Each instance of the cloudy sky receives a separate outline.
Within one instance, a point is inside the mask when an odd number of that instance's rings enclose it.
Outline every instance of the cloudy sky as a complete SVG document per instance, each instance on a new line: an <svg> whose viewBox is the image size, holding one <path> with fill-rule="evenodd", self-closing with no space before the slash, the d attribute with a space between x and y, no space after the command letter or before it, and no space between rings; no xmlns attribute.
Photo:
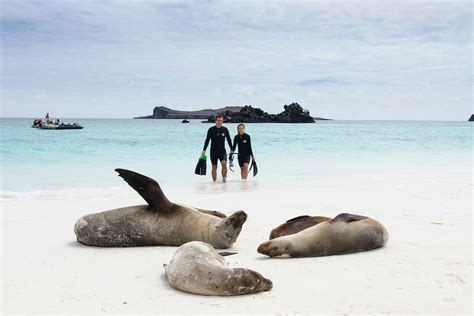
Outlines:
<svg viewBox="0 0 474 316"><path fill-rule="evenodd" d="M472 1L257 1L222 1L42 0L1 0L1 117L37 117L49 112L58 117L101 117L124 118L151 114L153 107L159 105L186 110L250 104L271 113L281 112L285 103L298 102L315 116L343 119L467 120L472 111Z"/></svg>

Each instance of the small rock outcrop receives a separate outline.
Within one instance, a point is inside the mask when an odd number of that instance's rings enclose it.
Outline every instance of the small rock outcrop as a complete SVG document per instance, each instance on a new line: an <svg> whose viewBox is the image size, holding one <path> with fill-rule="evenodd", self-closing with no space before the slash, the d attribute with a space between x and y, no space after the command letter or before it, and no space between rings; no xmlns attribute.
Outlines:
<svg viewBox="0 0 474 316"><path fill-rule="evenodd" d="M310 116L310 112L309 111L304 109L297 103L292 103L289 105L284 105L284 111L278 115L279 118L282 123L315 123L314 118Z"/></svg>
<svg viewBox="0 0 474 316"><path fill-rule="evenodd" d="M474 121L474 114L472 114L468 121Z"/></svg>
<svg viewBox="0 0 474 316"><path fill-rule="evenodd" d="M224 122L233 123L241 123L239 122L248 123L315 123L314 118L310 115L309 111L304 109L297 103L292 103L288 105L284 105L284 111L278 114L270 114L264 111L259 108L255 108L250 105L246 105L238 112L231 111L227 110L220 113L224 116ZM214 122L215 118L215 115L210 115L207 122Z"/></svg>

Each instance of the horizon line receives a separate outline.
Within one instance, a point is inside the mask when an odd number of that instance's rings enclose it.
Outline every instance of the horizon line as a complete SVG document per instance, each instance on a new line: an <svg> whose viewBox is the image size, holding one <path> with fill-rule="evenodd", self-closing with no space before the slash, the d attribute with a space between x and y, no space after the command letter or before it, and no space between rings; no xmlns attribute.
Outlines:
<svg viewBox="0 0 474 316"><path fill-rule="evenodd" d="M465 120L450 120L434 119L430 120L424 119L332 119L316 120L320 122L324 121L328 122L335 121L377 121L398 122L396 121L403 122L469 122L469 118ZM161 119L147 118L141 119L143 118L125 117L65 117L60 120L69 119L86 119L109 120L169 120L183 120L181 119ZM34 117L4 117L0 116L0 119L38 119ZM204 120L202 119L187 119L190 120ZM315 118L322 118L320 117L312 117ZM292 123L295 124L302 124L300 123ZM287 123L280 123L283 124L289 124ZM259 124L258 122L254 124Z"/></svg>

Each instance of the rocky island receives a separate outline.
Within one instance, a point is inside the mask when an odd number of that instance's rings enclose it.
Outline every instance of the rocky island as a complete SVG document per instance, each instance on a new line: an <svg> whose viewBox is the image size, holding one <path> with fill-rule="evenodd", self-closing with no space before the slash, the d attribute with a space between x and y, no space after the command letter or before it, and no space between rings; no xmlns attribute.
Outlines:
<svg viewBox="0 0 474 316"><path fill-rule="evenodd" d="M472 114L468 121L474 121L474 114Z"/></svg>
<svg viewBox="0 0 474 316"><path fill-rule="evenodd" d="M238 112L244 107L240 106L228 106L223 108L215 109L207 109L195 111L183 111L175 110L162 106L158 106L153 109L153 114L146 116L134 117L134 119L207 119L211 115L215 115L222 112L229 111L233 111Z"/></svg>
<svg viewBox="0 0 474 316"><path fill-rule="evenodd" d="M218 109L209 109L197 111L178 111L163 106L155 107L153 111L153 115L139 117L135 117L135 119L204 119L204 122L214 122L216 115L220 114L224 116L224 122L229 123L309 123L315 123L315 120L329 120L322 118L313 118L310 114L310 112L297 103L292 103L288 105L284 105L284 111L278 114L270 114L259 108L255 108L250 105L240 106L229 106Z"/></svg>

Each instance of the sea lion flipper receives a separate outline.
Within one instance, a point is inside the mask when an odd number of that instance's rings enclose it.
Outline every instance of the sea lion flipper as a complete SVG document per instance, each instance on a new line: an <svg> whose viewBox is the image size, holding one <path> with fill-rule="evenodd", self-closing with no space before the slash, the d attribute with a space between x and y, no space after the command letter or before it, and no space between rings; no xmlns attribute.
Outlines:
<svg viewBox="0 0 474 316"><path fill-rule="evenodd" d="M287 223L301 219L311 217L308 215L301 215L303 216L298 216L288 220L285 222Z"/></svg>
<svg viewBox="0 0 474 316"><path fill-rule="evenodd" d="M150 206L156 210L169 210L172 204L166 197L162 191L158 183L153 179L138 173L128 170L118 168L114 170L119 173L119 176L123 178L129 185L139 193Z"/></svg>
<svg viewBox="0 0 474 316"><path fill-rule="evenodd" d="M223 256L228 256L237 254L237 252L218 252L219 255L225 257Z"/></svg>
<svg viewBox="0 0 474 316"><path fill-rule="evenodd" d="M221 218L227 218L227 215L218 211L207 210L198 208L196 208L199 212L207 214Z"/></svg>
<svg viewBox="0 0 474 316"><path fill-rule="evenodd" d="M341 221L349 223L350 222L357 221L365 219L369 218L368 217L360 215L347 213L343 213L339 214L334 218L330 221L332 222Z"/></svg>

